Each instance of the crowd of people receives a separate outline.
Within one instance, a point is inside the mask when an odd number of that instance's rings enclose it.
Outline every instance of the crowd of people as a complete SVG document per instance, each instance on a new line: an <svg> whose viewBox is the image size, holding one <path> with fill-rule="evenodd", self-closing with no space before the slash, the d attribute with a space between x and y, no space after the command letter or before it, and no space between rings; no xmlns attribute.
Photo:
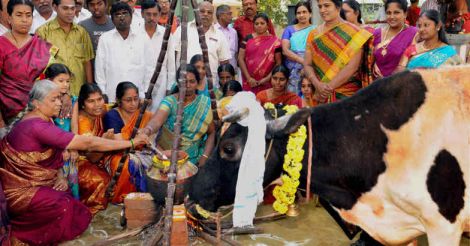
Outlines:
<svg viewBox="0 0 470 246"><path fill-rule="evenodd" d="M129 156L124 161L122 171L111 194L106 191L122 161L123 149L136 148L148 144L151 135L157 134L156 145L160 150L171 149L177 115L181 48L181 22L175 17L172 21L171 34L162 68L151 97L151 102L137 127L139 110L155 69L164 39L165 25L169 23L170 8L168 0L145 0L138 7L135 0L121 0L109 6L107 0L1 0L0 39L0 176L3 193L0 197L1 227L12 234L2 233L2 239L41 245L55 244L75 238L86 230L93 215L107 207L108 202L121 203L126 194L145 189L135 182ZM311 3L302 1L295 6L295 22L284 29L280 39L276 34L272 21L266 14L257 11L257 0L242 0L243 14L234 21L230 7L223 4L215 8L211 2L204 1L199 4L201 26L208 48L209 65L205 65L199 40L198 28L194 21L188 23L186 82L182 126L181 149L185 150L194 165L203 165L213 150L216 136L208 85L212 78L219 114L223 114L223 108L238 91L252 91L261 104L268 103L311 107L347 98L376 80L407 69L431 68L462 63L455 50L448 44L439 12L432 9L416 14L415 1L409 10L407 0L384 0L386 24L375 28L364 23L359 3L354 0L317 0L322 24L313 26ZM133 128L139 128L137 136L131 139Z"/></svg>

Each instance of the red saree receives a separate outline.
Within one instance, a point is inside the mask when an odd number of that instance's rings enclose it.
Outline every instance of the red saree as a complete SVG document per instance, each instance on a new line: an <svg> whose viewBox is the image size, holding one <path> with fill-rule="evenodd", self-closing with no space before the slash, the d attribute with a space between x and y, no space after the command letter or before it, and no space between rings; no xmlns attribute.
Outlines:
<svg viewBox="0 0 470 246"><path fill-rule="evenodd" d="M296 105L300 109L303 105L302 100L299 96L292 92L287 91L282 95L275 98L271 98L271 95L270 90L272 89L268 89L258 93L256 96L257 100L264 106L265 103L272 103L275 105L279 104L288 105Z"/></svg>
<svg viewBox="0 0 470 246"><path fill-rule="evenodd" d="M27 103L30 90L31 90L35 80L46 68L51 58L54 57L58 49L34 35L29 42L19 49L15 46L4 36L0 36L0 111L5 122L7 122L14 118L17 114L23 110Z"/></svg>
<svg viewBox="0 0 470 246"><path fill-rule="evenodd" d="M112 198L111 202L116 203L122 203L125 196L130 193L136 191L135 185L131 181L131 176L128 167L129 157L127 157L123 166L120 177L116 183L114 190L114 195ZM129 140L136 122L139 115L139 111L136 111L130 120L125 125L121 130L121 135L124 140ZM119 165L119 163L122 157L122 152L111 156L109 160L109 167L111 171L111 177L114 175ZM152 114L153 113L147 112L143 116L142 121L139 128L145 126L151 118Z"/></svg>
<svg viewBox="0 0 470 246"><path fill-rule="evenodd" d="M275 65L275 53L278 52L281 46L281 41L275 36L256 36L258 37L251 38L246 41L245 52L245 61L248 72L255 80L260 80L270 74L272 70ZM246 78L243 75L243 91L251 91L255 94L261 91L272 87L269 82L257 87L251 88Z"/></svg>
<svg viewBox="0 0 470 246"><path fill-rule="evenodd" d="M78 163L78 177L80 201L88 207L93 214L96 214L98 211L106 209L108 201L105 195L106 190L111 178L104 168L104 164L103 158L97 163L93 163L86 159L81 157ZM84 115L79 114L78 135L103 136L103 126L101 117L97 117L93 120Z"/></svg>
<svg viewBox="0 0 470 246"><path fill-rule="evenodd" d="M70 192L59 191L52 189L57 177L57 171L63 165L62 152L74 137L72 133L66 132L57 127L51 122L47 122L38 118L31 118L18 123L12 130L0 143L0 158L3 164L0 170L0 177L5 193L12 231L11 235L23 242L34 245L56 245L61 242L73 239L85 231L91 220L91 214L85 206L73 198Z"/></svg>

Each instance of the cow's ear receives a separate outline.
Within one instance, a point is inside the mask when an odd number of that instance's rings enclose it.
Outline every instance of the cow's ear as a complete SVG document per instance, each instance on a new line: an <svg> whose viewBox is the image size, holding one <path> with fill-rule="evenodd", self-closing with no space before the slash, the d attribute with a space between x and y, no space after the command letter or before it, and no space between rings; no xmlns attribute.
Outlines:
<svg viewBox="0 0 470 246"><path fill-rule="evenodd" d="M266 138L280 137L284 137L296 131L302 125L306 122L308 118L311 114L311 109L304 108L291 115L286 115L274 120L267 121Z"/></svg>

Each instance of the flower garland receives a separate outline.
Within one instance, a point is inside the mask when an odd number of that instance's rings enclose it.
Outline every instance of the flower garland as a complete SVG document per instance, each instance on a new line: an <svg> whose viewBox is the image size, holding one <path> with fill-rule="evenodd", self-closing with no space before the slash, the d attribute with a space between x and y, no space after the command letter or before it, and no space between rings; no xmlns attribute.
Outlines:
<svg viewBox="0 0 470 246"><path fill-rule="evenodd" d="M290 134L287 146L287 152L284 157L283 168L286 173L281 175L282 185L280 186L276 186L273 191L273 196L277 199L273 204L274 210L282 214L286 213L288 209L288 205L293 204L295 200L295 194L299 184L300 172L302 168L302 162L304 154L303 146L306 139L306 128L303 124L295 133ZM287 105L282 108L286 111L286 114L294 114L298 109L298 107L294 105ZM267 103L263 106L267 109L275 109L275 106L271 103Z"/></svg>

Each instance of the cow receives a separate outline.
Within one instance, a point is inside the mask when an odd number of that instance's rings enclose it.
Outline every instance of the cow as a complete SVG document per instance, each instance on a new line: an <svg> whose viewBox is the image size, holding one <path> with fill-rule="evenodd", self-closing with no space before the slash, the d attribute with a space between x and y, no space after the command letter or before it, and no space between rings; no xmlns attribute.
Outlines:
<svg viewBox="0 0 470 246"><path fill-rule="evenodd" d="M312 146L304 145L305 153L300 181L302 185L306 184L308 148L312 148L311 190L329 202L344 220L362 228L376 240L387 245L405 244L423 234L427 234L430 245L458 245L463 231L470 229L470 123L470 66L461 66L434 70L405 71L376 81L353 96L339 102L301 110L294 114L267 122L267 135L276 139L266 163L264 184L268 184L280 176L288 134L293 132L310 117L312 125ZM233 204L240 160L247 134L247 128L233 122L221 137L214 151L193 179L189 195L191 200L210 211L215 211L219 206ZM243 115L239 112L227 118L239 118Z"/></svg>

